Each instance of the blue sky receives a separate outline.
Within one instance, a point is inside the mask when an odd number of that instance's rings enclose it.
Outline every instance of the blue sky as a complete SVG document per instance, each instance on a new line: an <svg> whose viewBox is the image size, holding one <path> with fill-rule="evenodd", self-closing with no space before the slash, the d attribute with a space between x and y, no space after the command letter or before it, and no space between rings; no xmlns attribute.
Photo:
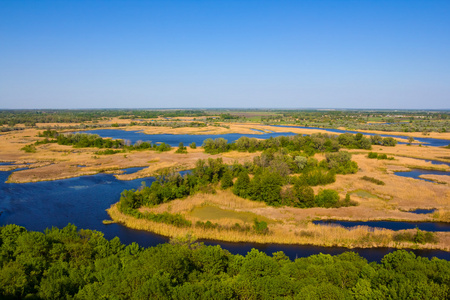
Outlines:
<svg viewBox="0 0 450 300"><path fill-rule="evenodd" d="M351 108L450 109L450 1L397 1L393 0L355 1L274 1L169 1L54 1L0 0L0 108L219 108Z"/></svg>

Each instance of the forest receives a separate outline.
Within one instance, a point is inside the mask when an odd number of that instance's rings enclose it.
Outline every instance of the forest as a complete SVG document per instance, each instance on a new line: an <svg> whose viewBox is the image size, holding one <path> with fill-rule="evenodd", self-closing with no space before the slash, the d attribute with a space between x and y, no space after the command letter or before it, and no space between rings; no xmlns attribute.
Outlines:
<svg viewBox="0 0 450 300"><path fill-rule="evenodd" d="M448 299L450 295L450 261L417 257L411 252L401 250L388 254L378 262L369 262L355 253L348 252L335 256L320 254L291 260L282 252L276 252L269 256L255 249L244 255L234 255L218 246L206 246L190 237L172 239L169 243L143 249L136 243L124 246L117 237L111 240L104 239L102 232L80 229L70 224L63 228L51 228L43 232L31 232L17 225L0 226L0 294L2 299L275 299Z"/></svg>

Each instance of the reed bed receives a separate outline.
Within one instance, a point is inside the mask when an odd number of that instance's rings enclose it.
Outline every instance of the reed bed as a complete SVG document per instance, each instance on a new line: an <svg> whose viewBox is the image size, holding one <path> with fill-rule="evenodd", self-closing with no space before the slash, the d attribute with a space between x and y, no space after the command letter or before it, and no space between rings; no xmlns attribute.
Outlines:
<svg viewBox="0 0 450 300"><path fill-rule="evenodd" d="M269 225L269 234L261 235L253 231L240 231L225 229L208 229L196 227L184 228L178 228L174 226L140 219L137 219L119 212L115 203L107 211L110 216L115 222L123 224L128 227L140 230L145 230L169 237L182 237L188 234L200 239L218 240L232 242L249 242L283 244L307 244L321 246L335 246L351 248L359 247L363 248L376 247L412 248L429 249L440 249L449 251L449 244L445 242L449 239L449 233L438 233L438 240L445 240L436 244L417 244L406 242L393 242L394 231L385 229L372 229L365 226L360 226L353 229L348 229L338 226L330 226L316 225L311 223L295 225L293 224L280 224L278 223Z"/></svg>

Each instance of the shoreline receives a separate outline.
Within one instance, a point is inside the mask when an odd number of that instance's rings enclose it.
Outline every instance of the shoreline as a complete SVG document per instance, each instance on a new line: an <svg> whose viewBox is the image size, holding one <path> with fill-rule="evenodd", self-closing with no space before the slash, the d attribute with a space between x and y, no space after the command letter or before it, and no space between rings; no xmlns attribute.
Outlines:
<svg viewBox="0 0 450 300"><path fill-rule="evenodd" d="M293 228L287 232L282 232L277 224L269 225L270 234L266 235L260 235L250 232L239 232L227 230L207 229L193 227L185 228L179 228L174 226L136 218L124 214L119 211L116 203L106 210L113 221L131 229L142 230L172 238L185 236L189 234L194 236L198 239L238 243L241 242L249 242L265 244L308 245L316 246L333 247L342 247L350 249L355 248L380 248L385 247L399 249L429 249L440 250L450 252L450 246L443 240L450 239L450 233L446 232L436 232L439 242L435 244L428 243L420 244L409 242L397 242L392 239L394 234L400 232L411 232L415 229L396 231L385 229L370 228L366 226L360 226L353 229L346 229L342 227L314 225L310 222L302 226L290 226L297 227L297 231Z"/></svg>

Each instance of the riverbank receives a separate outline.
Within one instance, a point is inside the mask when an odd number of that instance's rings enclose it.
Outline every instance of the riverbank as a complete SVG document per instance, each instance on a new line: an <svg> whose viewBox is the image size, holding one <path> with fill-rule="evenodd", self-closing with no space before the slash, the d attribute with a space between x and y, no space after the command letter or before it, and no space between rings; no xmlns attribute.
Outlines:
<svg viewBox="0 0 450 300"><path fill-rule="evenodd" d="M189 235L199 239L203 239L232 242L252 242L264 244L286 244L309 245L332 247L361 248L368 248L385 247L401 249L437 249L446 251L450 251L450 233L444 232L435 233L438 240L437 244L431 243L420 244L412 242L394 241L396 235L401 234L414 234L416 230L409 230L395 231L384 229L373 229L366 226L362 226L351 229L335 226L325 226L315 225L310 222L307 222L299 226L285 224L275 223L268 225L269 233L264 235L249 231L243 232L231 230L215 229L208 229L200 228L195 226L187 228L179 228L174 226L136 218L121 213L118 209L117 204L113 204L107 211L112 220L125 226L133 229L150 231L160 235L171 237L183 237Z"/></svg>

